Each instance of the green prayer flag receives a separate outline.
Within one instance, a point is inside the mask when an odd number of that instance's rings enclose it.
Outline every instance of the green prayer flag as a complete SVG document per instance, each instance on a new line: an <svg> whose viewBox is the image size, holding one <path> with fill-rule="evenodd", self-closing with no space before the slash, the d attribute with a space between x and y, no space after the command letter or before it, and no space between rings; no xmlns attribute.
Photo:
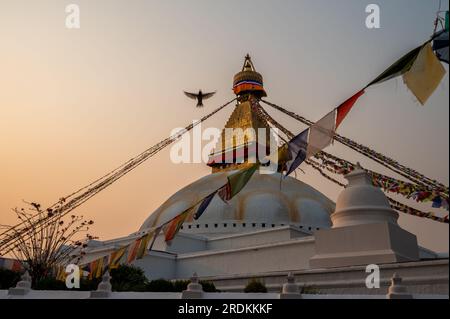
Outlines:
<svg viewBox="0 0 450 319"><path fill-rule="evenodd" d="M445 15L445 29L448 33L449 31L449 11L447 11Z"/></svg>
<svg viewBox="0 0 450 319"><path fill-rule="evenodd" d="M247 168L241 170L229 176L228 175L228 180L231 187L231 198L235 196L237 194L243 189L259 166L259 164L253 164L253 165Z"/></svg>
<svg viewBox="0 0 450 319"><path fill-rule="evenodd" d="M366 86L368 87L374 84L383 82L403 74L410 70L410 69L417 57L423 46L423 44L408 53L401 58L393 64L386 70L370 83Z"/></svg>

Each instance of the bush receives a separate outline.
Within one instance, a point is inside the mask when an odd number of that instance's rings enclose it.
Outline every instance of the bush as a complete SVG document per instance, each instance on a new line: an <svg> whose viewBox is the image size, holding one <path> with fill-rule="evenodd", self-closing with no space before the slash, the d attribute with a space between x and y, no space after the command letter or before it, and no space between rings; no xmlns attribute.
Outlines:
<svg viewBox="0 0 450 319"><path fill-rule="evenodd" d="M90 279L85 278L81 278L80 281L80 288L77 290L84 291L93 291L97 290L98 286L102 279L100 278L94 278L90 280Z"/></svg>
<svg viewBox="0 0 450 319"><path fill-rule="evenodd" d="M11 271L13 270L4 269L0 268L0 289L9 289L10 287L14 287L20 279L21 275L19 272Z"/></svg>
<svg viewBox="0 0 450 319"><path fill-rule="evenodd" d="M187 289L187 287L191 280L179 280L173 281L162 279L156 279L158 280L153 280L149 282L146 286L146 291L157 292L181 292ZM199 281L203 288L204 292L218 292L213 282L203 281Z"/></svg>
<svg viewBox="0 0 450 319"><path fill-rule="evenodd" d="M64 281L61 281L56 279L52 277L44 277L35 283L33 289L38 290L68 290Z"/></svg>
<svg viewBox="0 0 450 319"><path fill-rule="evenodd" d="M177 280L172 282L173 286L173 292L182 292L182 291L187 289L187 287L190 282L190 280Z"/></svg>
<svg viewBox="0 0 450 319"><path fill-rule="evenodd" d="M207 281L201 281L199 282L202 286L204 291L207 292L219 292L219 290L217 290L213 282Z"/></svg>
<svg viewBox="0 0 450 319"><path fill-rule="evenodd" d="M252 279L246 286L244 290L245 293L267 293L267 289L265 285L261 282L255 279Z"/></svg>
<svg viewBox="0 0 450 319"><path fill-rule="evenodd" d="M174 291L174 287L172 282L164 279L156 279L158 280L153 280L147 283L145 289L146 291L155 292L172 292Z"/></svg>
<svg viewBox="0 0 450 319"><path fill-rule="evenodd" d="M311 286L302 286L300 290L300 293L303 294L320 294L320 290L318 290L318 289Z"/></svg>
<svg viewBox="0 0 450 319"><path fill-rule="evenodd" d="M134 266L126 265L121 265L117 268L111 270L110 274L112 278L111 281L113 291L145 291L148 281L144 274L144 271L140 268Z"/></svg>

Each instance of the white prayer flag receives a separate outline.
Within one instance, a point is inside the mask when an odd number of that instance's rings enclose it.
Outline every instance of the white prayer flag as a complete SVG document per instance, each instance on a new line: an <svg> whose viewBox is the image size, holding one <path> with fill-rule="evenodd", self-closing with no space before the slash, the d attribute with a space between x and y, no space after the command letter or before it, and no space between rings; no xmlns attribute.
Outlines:
<svg viewBox="0 0 450 319"><path fill-rule="evenodd" d="M310 131L307 152L307 158L313 156L329 145L330 145L333 139L335 132L335 109L318 121L310 127Z"/></svg>

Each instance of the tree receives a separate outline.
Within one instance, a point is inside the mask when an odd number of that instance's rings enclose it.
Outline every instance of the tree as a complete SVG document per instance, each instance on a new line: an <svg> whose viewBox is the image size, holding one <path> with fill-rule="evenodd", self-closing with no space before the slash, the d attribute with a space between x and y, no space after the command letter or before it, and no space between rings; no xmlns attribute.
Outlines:
<svg viewBox="0 0 450 319"><path fill-rule="evenodd" d="M253 279L249 281L244 290L245 293L267 293L267 289L265 285L261 281L254 279Z"/></svg>
<svg viewBox="0 0 450 319"><path fill-rule="evenodd" d="M24 202L29 206L26 210L15 208L14 211L21 223L25 227L31 231L20 234L14 226L9 228L15 238L15 245L12 251L13 255L22 263L24 268L29 271L32 280L33 287L45 278L51 277L54 270L57 266L62 265L81 257L82 248L87 246L86 241L96 238L88 234L84 240L74 240L79 233L88 231L90 227L95 222L84 220L82 216L72 215L66 219L59 212L62 202L53 209L42 210L40 204Z"/></svg>

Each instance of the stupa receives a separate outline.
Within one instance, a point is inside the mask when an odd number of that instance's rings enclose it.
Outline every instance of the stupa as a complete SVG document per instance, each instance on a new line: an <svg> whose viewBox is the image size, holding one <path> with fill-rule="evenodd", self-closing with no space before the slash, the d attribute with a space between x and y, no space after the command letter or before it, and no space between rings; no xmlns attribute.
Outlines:
<svg viewBox="0 0 450 319"><path fill-rule="evenodd" d="M382 191L368 184L367 177L359 170L347 176L350 185L339 197L336 204L316 189L295 178L289 177L281 179L281 173L263 174L257 171L243 189L226 204L216 195L199 220L188 220L170 244L166 243L162 233L157 237L151 250L133 264L143 269L148 279L189 279L195 272L200 279L212 280L220 291L242 291L249 280L256 277L264 280L269 290L280 292L288 273L297 276L304 285L312 286L325 293L363 294L374 293L365 286L367 264L377 263L380 267L382 289L377 293L386 293L392 276L395 272L402 277L410 292L448 294L448 255L439 254L419 246L414 235L400 228L397 222L398 214L391 209ZM138 231L127 236L106 241L92 241L87 249L85 261L94 260L114 251L140 237L148 229L163 224L225 184L228 175L260 158L252 156L252 150L271 142L273 135L267 130L261 136L257 128L267 128L255 113L252 105L266 95L261 74L257 72L249 56L246 56L242 70L234 77L233 90L237 97L235 108L225 125L221 140L211 155L207 164L212 169L211 173L179 190L148 216ZM257 134L245 134L230 139L226 134L226 128L239 129L253 129Z"/></svg>

